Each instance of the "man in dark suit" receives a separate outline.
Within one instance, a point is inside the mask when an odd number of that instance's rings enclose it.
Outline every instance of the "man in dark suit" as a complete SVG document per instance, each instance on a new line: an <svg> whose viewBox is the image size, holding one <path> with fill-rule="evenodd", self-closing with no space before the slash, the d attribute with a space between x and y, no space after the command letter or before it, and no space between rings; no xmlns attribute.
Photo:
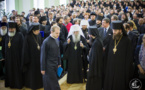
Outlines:
<svg viewBox="0 0 145 90"><path fill-rule="evenodd" d="M29 16L29 21L26 21L27 27L27 29L31 26L32 22L33 16L31 13Z"/></svg>
<svg viewBox="0 0 145 90"><path fill-rule="evenodd" d="M53 12L49 12L48 15L47 24L49 27L54 20L54 13Z"/></svg>
<svg viewBox="0 0 145 90"><path fill-rule="evenodd" d="M105 49L113 33L111 27L110 26L110 22L109 18L104 18L102 21L102 27L98 29L99 33L99 36L100 34L102 41L103 39L104 49Z"/></svg>

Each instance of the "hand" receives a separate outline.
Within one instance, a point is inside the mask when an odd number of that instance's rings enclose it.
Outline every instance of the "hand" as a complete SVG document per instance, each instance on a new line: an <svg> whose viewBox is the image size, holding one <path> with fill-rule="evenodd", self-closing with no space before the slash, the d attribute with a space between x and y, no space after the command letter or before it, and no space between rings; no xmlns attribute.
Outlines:
<svg viewBox="0 0 145 90"><path fill-rule="evenodd" d="M58 67L61 67L61 65L58 65Z"/></svg>
<svg viewBox="0 0 145 90"><path fill-rule="evenodd" d="M80 45L83 49L84 47L84 46L82 42L80 42Z"/></svg>
<svg viewBox="0 0 145 90"><path fill-rule="evenodd" d="M140 73L145 75L145 70L144 72L143 68L139 68Z"/></svg>
<svg viewBox="0 0 145 90"><path fill-rule="evenodd" d="M4 61L6 59L3 58L1 59L0 60L0 61Z"/></svg>
<svg viewBox="0 0 145 90"><path fill-rule="evenodd" d="M70 37L67 41L68 44L71 42Z"/></svg>
<svg viewBox="0 0 145 90"><path fill-rule="evenodd" d="M105 47L103 47L103 51L105 51Z"/></svg>
<svg viewBox="0 0 145 90"><path fill-rule="evenodd" d="M92 35L89 36L92 37L94 39L96 38Z"/></svg>
<svg viewBox="0 0 145 90"><path fill-rule="evenodd" d="M87 43L89 43L89 40L87 40Z"/></svg>
<svg viewBox="0 0 145 90"><path fill-rule="evenodd" d="M45 73L45 71L41 71L41 74L44 75Z"/></svg>

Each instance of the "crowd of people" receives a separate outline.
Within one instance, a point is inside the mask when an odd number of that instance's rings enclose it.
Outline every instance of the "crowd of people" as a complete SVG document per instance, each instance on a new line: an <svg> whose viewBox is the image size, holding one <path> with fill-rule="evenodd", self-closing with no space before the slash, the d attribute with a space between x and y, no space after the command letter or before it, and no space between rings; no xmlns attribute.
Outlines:
<svg viewBox="0 0 145 90"><path fill-rule="evenodd" d="M77 0L73 0L65 6L63 5L55 6L50 7L52 8L38 9L33 8L28 14L25 18L25 11L18 15L16 10L13 10L10 17L4 16L0 22L0 79L5 79L5 87L21 89L24 87L30 88L34 90L42 88L45 90L61 90L58 81L57 71L58 67L63 67L63 74L67 73L67 83L71 84L78 83L82 83L86 82L86 90L128 90L133 89L129 85L130 81L134 78L138 78L142 83L142 87L138 87L142 90L145 89L144 83L145 85L145 2L141 0L136 0L132 1L128 0L115 1L111 0L89 0L83 1Z"/></svg>

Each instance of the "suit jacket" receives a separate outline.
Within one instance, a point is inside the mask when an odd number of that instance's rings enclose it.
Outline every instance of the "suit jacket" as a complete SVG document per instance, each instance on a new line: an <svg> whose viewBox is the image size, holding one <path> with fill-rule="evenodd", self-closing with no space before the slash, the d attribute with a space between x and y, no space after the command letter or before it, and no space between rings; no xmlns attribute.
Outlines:
<svg viewBox="0 0 145 90"><path fill-rule="evenodd" d="M51 24L49 21L49 17L47 20L47 25L50 26ZM53 21L55 21L54 18Z"/></svg>
<svg viewBox="0 0 145 90"><path fill-rule="evenodd" d="M100 35L104 45L104 47L106 47L111 39L113 34L112 30L109 26L109 28L107 32L105 37L104 34L104 28L102 27L100 28L98 28L99 34Z"/></svg>
<svg viewBox="0 0 145 90"><path fill-rule="evenodd" d="M27 27L28 30L30 26L30 25L29 21L26 21Z"/></svg>
<svg viewBox="0 0 145 90"><path fill-rule="evenodd" d="M131 40L133 53L134 54L137 43L137 37L134 33L130 31L128 35L129 39Z"/></svg>

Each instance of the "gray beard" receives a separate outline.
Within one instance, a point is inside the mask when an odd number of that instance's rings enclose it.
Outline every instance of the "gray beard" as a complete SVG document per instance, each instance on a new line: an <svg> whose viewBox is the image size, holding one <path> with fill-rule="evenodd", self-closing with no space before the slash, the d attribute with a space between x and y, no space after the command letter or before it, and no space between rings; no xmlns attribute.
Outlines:
<svg viewBox="0 0 145 90"><path fill-rule="evenodd" d="M79 42L80 40L80 34L78 35L72 35L73 41L75 43Z"/></svg>

